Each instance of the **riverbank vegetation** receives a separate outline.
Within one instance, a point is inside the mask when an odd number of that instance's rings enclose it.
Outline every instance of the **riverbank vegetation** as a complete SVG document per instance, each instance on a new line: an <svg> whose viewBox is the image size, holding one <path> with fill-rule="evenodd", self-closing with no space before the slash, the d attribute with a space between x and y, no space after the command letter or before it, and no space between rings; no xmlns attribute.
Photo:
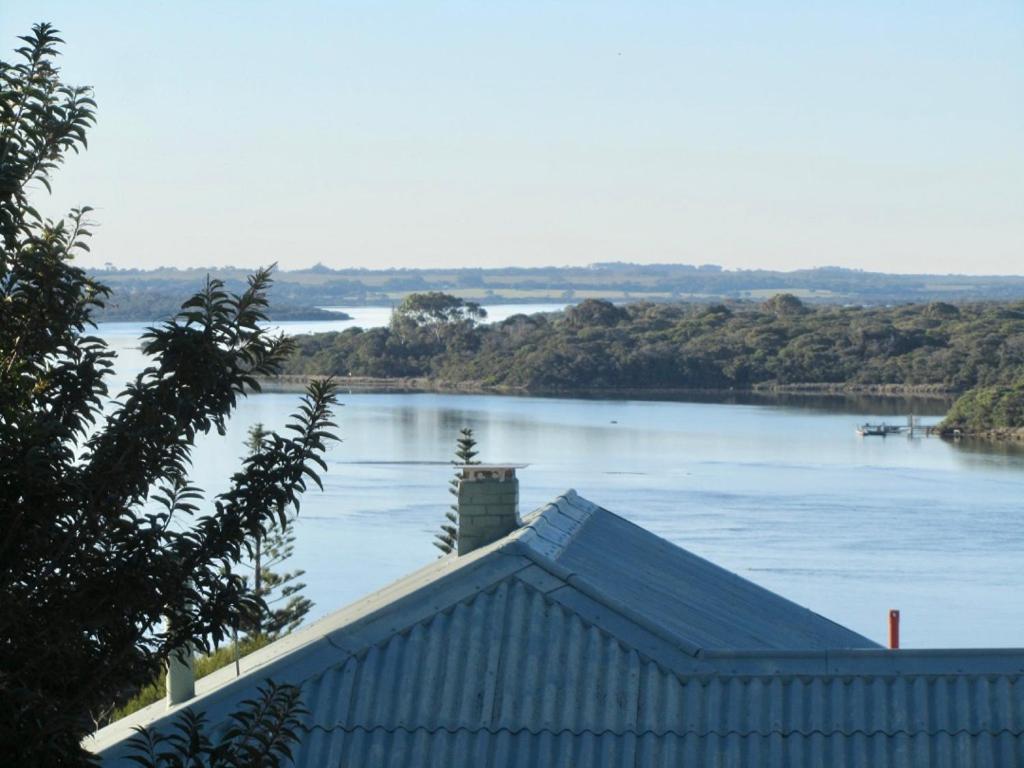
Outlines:
<svg viewBox="0 0 1024 768"><path fill-rule="evenodd" d="M815 388L819 391L878 389L909 392L960 393L978 386L1008 385L1024 376L1024 302L992 302L957 305L939 302L888 307L843 307L810 305L787 293L763 302L705 305L640 303L620 306L601 300L586 300L562 313L515 315L502 322L483 326L470 312L439 319L418 316L399 307L390 326L298 337L296 350L286 364L286 373L394 378L423 378L453 384L544 392L626 389L631 391L684 389L727 390Z"/></svg>
<svg viewBox="0 0 1024 768"><path fill-rule="evenodd" d="M941 425L946 434L960 433L967 436L990 437L1004 439L1024 439L1024 380L1018 380L1014 385L980 387L964 394L956 401Z"/></svg>

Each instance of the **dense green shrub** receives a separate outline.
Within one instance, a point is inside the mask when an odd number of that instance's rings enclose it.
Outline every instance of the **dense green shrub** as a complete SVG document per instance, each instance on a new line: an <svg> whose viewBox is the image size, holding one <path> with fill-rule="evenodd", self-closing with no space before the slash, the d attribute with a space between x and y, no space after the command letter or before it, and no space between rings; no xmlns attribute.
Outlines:
<svg viewBox="0 0 1024 768"><path fill-rule="evenodd" d="M943 423L943 428L951 430L956 429L972 432L1024 427L1024 381L1012 386L1002 386L984 387L969 391L956 401Z"/></svg>

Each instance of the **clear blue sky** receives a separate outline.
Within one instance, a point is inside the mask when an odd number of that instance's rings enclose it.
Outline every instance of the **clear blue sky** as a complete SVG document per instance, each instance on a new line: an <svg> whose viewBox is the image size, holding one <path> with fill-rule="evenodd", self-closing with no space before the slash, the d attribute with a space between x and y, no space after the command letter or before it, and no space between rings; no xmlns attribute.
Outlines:
<svg viewBox="0 0 1024 768"><path fill-rule="evenodd" d="M606 260L710 262L736 268L836 265L890 271L1024 273L1024 4L1019 0L643 2L190 2L1 0L0 33L5 59L33 20L55 22L68 42L63 66L70 81L95 85L100 111L89 152L61 170L48 212L87 202L99 209L94 261L124 266L253 264L386 266L583 264Z"/></svg>

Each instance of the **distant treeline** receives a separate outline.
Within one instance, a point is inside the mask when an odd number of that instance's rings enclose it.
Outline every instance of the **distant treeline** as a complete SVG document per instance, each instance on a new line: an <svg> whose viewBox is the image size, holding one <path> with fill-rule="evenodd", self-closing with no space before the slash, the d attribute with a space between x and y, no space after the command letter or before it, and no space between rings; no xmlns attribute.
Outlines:
<svg viewBox="0 0 1024 768"><path fill-rule="evenodd" d="M300 337L298 350L287 366L288 373L355 375L377 377L425 377L435 380L539 391L566 391L592 389L737 389L814 384L855 387L883 385L959 393L977 386L1008 385L1024 377L1024 302L953 304L943 302L875 308L808 305L791 295L781 295L761 304L710 305L641 303L619 306L600 300L587 300L562 313L513 316L500 323L479 326L473 313L456 311L460 299L425 293L431 301L408 299L395 313L390 327Z"/></svg>
<svg viewBox="0 0 1024 768"><path fill-rule="evenodd" d="M444 291L471 300L494 302L520 302L604 298L616 301L692 301L705 303L728 300L764 300L777 293L790 292L808 302L879 305L910 302L1024 299L1024 276L896 275L837 268L808 269L785 272L769 270L725 270L715 265L649 265L608 263L584 267L560 267L468 269L331 269L320 264L307 270L277 270L271 302L297 306L393 304L413 292ZM243 289L248 269L228 267L207 269L99 270L93 275L115 290L114 304L120 303L122 316L135 309L145 314L145 297L189 295L208 273L225 280L231 290Z"/></svg>
<svg viewBox="0 0 1024 768"><path fill-rule="evenodd" d="M182 300L202 284L193 280L188 287L182 285L176 290L146 288L131 290L121 287L115 288L103 309L94 313L94 319L98 322L125 321L157 321L171 317L180 310ZM271 321L298 320L331 320L348 319L348 315L342 312L331 312L313 306L272 300L268 313Z"/></svg>

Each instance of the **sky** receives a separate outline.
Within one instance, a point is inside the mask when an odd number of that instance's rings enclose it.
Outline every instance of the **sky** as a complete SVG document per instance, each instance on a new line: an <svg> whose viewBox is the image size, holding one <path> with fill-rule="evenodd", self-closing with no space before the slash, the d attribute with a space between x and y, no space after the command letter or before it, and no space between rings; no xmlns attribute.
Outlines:
<svg viewBox="0 0 1024 768"><path fill-rule="evenodd" d="M712 263L731 268L794 269L830 265L891 272L1024 274L1024 4L1020 0L809 2L799 0L504 2L128 1L1 0L0 57L10 61L17 37L37 21L52 21L67 41L62 63L67 81L94 86L100 109L88 150L56 173L53 196L37 191L38 206L53 216L74 205L92 204L97 228L87 265L129 267L236 265L395 267L580 265L605 261Z"/></svg>

